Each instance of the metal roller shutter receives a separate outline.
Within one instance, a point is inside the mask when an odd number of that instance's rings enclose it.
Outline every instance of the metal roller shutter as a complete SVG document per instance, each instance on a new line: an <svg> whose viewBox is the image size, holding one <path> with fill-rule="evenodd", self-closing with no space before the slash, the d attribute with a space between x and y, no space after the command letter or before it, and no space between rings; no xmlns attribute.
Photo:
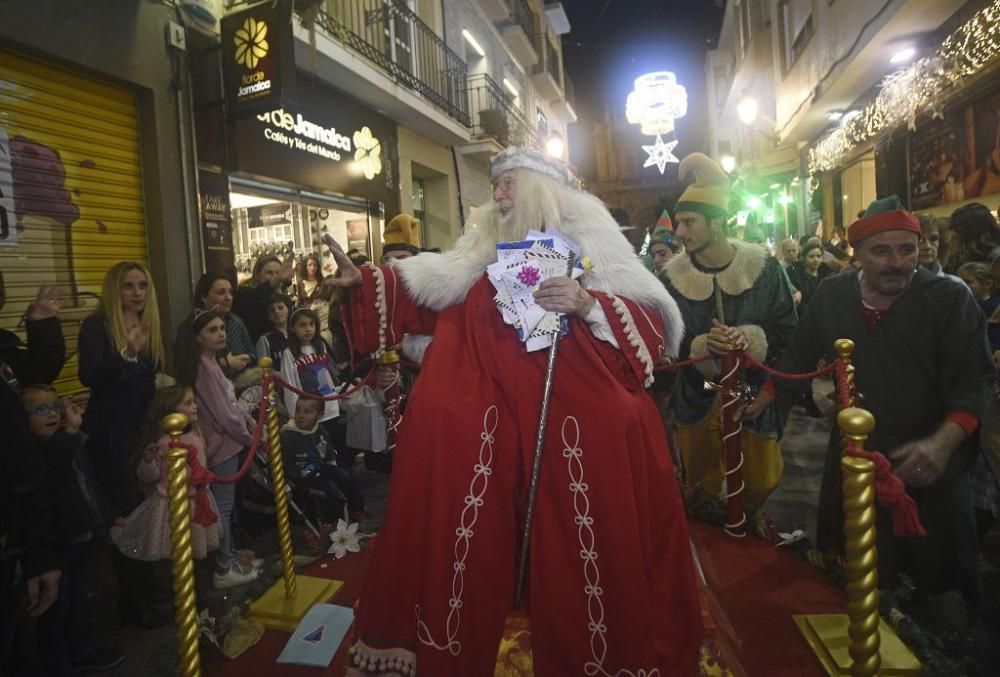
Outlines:
<svg viewBox="0 0 1000 677"><path fill-rule="evenodd" d="M63 328L70 357L56 385L62 393L82 389L77 379L76 345L80 322L96 309L105 271L120 260L147 261L146 232L141 182L138 124L134 95L129 91L0 51L0 211L7 212L6 229L0 212L0 266L5 280L7 301L0 314L0 327L23 333L22 314L41 284L58 284L64 289Z"/></svg>

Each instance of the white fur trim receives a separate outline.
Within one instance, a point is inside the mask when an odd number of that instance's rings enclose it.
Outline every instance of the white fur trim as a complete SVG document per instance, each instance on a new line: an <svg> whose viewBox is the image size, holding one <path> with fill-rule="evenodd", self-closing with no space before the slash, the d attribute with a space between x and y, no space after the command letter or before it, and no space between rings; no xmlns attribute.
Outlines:
<svg viewBox="0 0 1000 677"><path fill-rule="evenodd" d="M735 296L743 293L754 285L764 268L769 254L763 246L751 244L736 240L730 240L735 249L735 256L728 267L718 274L705 273L697 269L686 252L672 258L667 264L665 269L667 277L676 290L686 298L696 301L702 301L711 297L714 291L713 278L717 280L722 291L727 294Z"/></svg>
<svg viewBox="0 0 1000 677"><path fill-rule="evenodd" d="M357 668L367 673L376 673L383 674L391 671L403 675L411 676L416 674L416 656L414 652L402 648L384 649L377 649L369 646L359 639L349 651L351 662Z"/></svg>
<svg viewBox="0 0 1000 677"><path fill-rule="evenodd" d="M443 644L435 641L427 625L421 618L421 610L419 604L415 608L417 623L417 638L421 643L439 650L447 650L452 656L458 656L461 651L461 642L455 639L460 628L461 620L460 610L463 604L465 562L469 553L474 527L478 519L479 508L484 505L484 498L492 471L491 465L494 455L495 432L498 425L498 407L494 405L488 408L484 414L478 462L473 467L474 472L460 517L460 523L456 531L457 538L454 545L455 558L453 566L452 595L448 602L450 610L445 625L447 641Z"/></svg>
<svg viewBox="0 0 1000 677"><path fill-rule="evenodd" d="M766 358L768 346L766 335L762 327L755 325L740 325L736 328L743 332L748 344L747 349L751 357L763 363Z"/></svg>
<svg viewBox="0 0 1000 677"><path fill-rule="evenodd" d="M564 419L561 431L563 446L563 455L567 460L569 484L575 515L574 520L577 530L585 582L584 592L587 597L588 627L590 638L591 660L585 663L584 671L587 676L598 675L605 677L652 677L661 675L656 667L648 671L644 669L633 672L623 668L610 674L604 666L607 652L605 613L602 597L605 591L601 585L595 534L593 529L594 519L590 513L590 504L588 495L589 485L584 481L583 450L579 445L580 431L577 419L571 415Z"/></svg>
<svg viewBox="0 0 1000 677"><path fill-rule="evenodd" d="M630 345L635 349L637 357L644 367L645 377L644 386L649 387L654 383L653 370L653 361L649 350L644 341L626 304L613 294L609 294L615 311L623 325L623 330Z"/></svg>
<svg viewBox="0 0 1000 677"><path fill-rule="evenodd" d="M700 334L692 339L689 352L690 358L695 359L709 355L707 338L709 334ZM716 378L720 372L718 361L715 358L698 362L694 365L697 371L707 379Z"/></svg>
<svg viewBox="0 0 1000 677"><path fill-rule="evenodd" d="M655 276L647 270L605 207L595 196L575 190L561 217L561 222L552 225L581 247L582 255L591 258L591 272L580 279L585 288L618 295L654 309L661 315L666 331L666 354L674 358L678 355L684 329L682 316L674 300ZM496 236L487 229L472 226L456 243L453 249L443 254L425 253L399 261L395 266L411 296L418 305L437 311L463 301L468 291L483 275L487 266L496 261Z"/></svg>
<svg viewBox="0 0 1000 677"><path fill-rule="evenodd" d="M404 357L413 362L419 365L422 363L426 351L433 339L432 335L414 334L405 334L401 343L401 351Z"/></svg>

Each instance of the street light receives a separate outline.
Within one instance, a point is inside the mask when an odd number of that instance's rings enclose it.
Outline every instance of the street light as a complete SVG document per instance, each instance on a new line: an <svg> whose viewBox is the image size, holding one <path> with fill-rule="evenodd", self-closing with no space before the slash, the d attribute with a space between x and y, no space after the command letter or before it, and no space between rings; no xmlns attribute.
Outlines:
<svg viewBox="0 0 1000 677"><path fill-rule="evenodd" d="M759 105L757 99L749 95L744 95L737 104L736 108L738 116L742 123L750 127L757 120Z"/></svg>
<svg viewBox="0 0 1000 677"><path fill-rule="evenodd" d="M732 173L736 167L736 157L727 154L720 157L720 165L723 170L727 173Z"/></svg>
<svg viewBox="0 0 1000 677"><path fill-rule="evenodd" d="M545 146L546 153L555 158L562 158L563 156L565 145L562 136L557 132L553 131L546 137Z"/></svg>

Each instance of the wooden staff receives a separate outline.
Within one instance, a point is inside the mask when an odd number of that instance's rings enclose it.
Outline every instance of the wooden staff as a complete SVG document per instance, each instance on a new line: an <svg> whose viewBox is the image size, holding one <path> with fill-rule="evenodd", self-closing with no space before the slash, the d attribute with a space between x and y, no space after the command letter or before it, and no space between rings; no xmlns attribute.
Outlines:
<svg viewBox="0 0 1000 677"><path fill-rule="evenodd" d="M526 516L522 540L521 555L518 578L513 608L520 608L523 595L530 545L530 538L541 468L541 464L554 376L554 372L561 334L562 320L558 315L556 328L552 331L543 393L534 453ZM566 276L571 278L576 259L575 253L570 252L567 264Z"/></svg>

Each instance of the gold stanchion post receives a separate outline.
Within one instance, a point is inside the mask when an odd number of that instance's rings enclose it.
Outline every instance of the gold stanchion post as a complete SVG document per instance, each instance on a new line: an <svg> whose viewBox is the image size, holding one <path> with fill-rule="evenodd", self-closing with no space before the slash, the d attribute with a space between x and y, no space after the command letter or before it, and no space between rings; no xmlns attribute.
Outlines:
<svg viewBox="0 0 1000 677"><path fill-rule="evenodd" d="M841 434L841 461L844 510L847 590L847 614L815 614L794 616L795 621L828 674L858 677L871 677L875 675L920 675L921 667L919 661L899 639L892 628L880 619L877 580L876 515L874 481L874 463L868 459L846 455L845 451L850 446L863 451L868 436L875 427L875 419L869 411L857 407L854 395L849 393L849 407L841 410L836 418ZM841 339L834 344L840 358L849 361L855 345L851 340ZM854 366L849 364L847 371L848 384L853 388Z"/></svg>
<svg viewBox="0 0 1000 677"><path fill-rule="evenodd" d="M176 628L178 643L178 674L182 677L200 677L199 629L194 580L193 551L191 539L191 508L189 494L189 473L187 449L171 447L166 455L168 479L169 523L172 552L172 572ZM188 417L182 414L171 414L162 419L162 425L173 441L177 442L188 424Z"/></svg>
<svg viewBox="0 0 1000 677"><path fill-rule="evenodd" d="M276 405L276 390L272 382L266 387L261 406L267 406L267 438L271 479L275 503L278 536L282 565L282 580L274 585L259 599L249 606L249 616L269 628L290 631L294 630L303 616L314 604L324 602L334 595L344 582L330 579L297 575L295 570L291 528L289 517L287 488L282 459L278 413ZM264 357L259 359L258 364L268 377L273 364L270 358Z"/></svg>

